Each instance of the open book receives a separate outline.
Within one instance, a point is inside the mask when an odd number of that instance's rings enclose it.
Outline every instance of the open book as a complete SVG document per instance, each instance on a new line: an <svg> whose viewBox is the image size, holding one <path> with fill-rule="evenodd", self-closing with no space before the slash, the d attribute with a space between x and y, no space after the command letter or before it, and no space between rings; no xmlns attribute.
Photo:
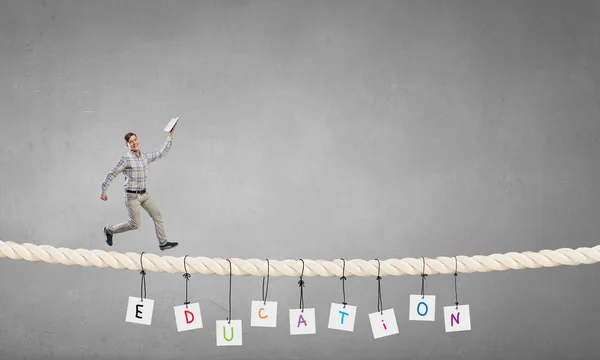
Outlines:
<svg viewBox="0 0 600 360"><path fill-rule="evenodd" d="M175 125L178 121L179 117L178 117L170 120L166 127L164 128L164 132L171 132L171 131Z"/></svg>

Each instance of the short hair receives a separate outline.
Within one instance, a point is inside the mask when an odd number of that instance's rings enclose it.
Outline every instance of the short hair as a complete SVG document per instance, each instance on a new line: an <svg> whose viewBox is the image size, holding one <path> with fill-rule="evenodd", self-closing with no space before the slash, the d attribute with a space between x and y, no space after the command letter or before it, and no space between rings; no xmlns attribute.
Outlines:
<svg viewBox="0 0 600 360"><path fill-rule="evenodd" d="M128 133L124 136L125 141L128 143L131 137L131 136L135 136L137 137L136 133L130 132Z"/></svg>

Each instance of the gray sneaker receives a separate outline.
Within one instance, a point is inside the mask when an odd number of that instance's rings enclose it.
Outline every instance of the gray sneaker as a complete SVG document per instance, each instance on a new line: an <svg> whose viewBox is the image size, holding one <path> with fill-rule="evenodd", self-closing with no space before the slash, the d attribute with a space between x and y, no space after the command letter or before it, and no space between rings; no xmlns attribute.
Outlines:
<svg viewBox="0 0 600 360"><path fill-rule="evenodd" d="M111 246L113 245L113 235L109 233L107 227L104 227L105 240L108 245Z"/></svg>
<svg viewBox="0 0 600 360"><path fill-rule="evenodd" d="M163 251L176 247L179 244L176 242L167 242L163 245L159 245L160 249Z"/></svg>

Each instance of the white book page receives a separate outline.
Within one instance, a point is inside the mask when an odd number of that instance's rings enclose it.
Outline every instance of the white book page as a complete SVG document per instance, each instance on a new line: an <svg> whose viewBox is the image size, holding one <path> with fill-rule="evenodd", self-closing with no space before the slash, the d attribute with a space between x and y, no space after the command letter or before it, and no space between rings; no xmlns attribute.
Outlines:
<svg viewBox="0 0 600 360"><path fill-rule="evenodd" d="M171 132L171 131L175 125L178 121L179 117L178 117L170 120L166 127L164 128L164 132Z"/></svg>

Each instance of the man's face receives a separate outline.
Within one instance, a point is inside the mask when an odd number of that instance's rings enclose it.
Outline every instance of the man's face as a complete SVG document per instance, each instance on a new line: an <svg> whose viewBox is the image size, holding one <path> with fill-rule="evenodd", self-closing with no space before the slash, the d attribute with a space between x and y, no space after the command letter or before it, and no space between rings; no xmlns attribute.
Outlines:
<svg viewBox="0 0 600 360"><path fill-rule="evenodd" d="M129 140L127 144L127 145L131 151L139 151L139 142L137 136L133 135L132 135Z"/></svg>

